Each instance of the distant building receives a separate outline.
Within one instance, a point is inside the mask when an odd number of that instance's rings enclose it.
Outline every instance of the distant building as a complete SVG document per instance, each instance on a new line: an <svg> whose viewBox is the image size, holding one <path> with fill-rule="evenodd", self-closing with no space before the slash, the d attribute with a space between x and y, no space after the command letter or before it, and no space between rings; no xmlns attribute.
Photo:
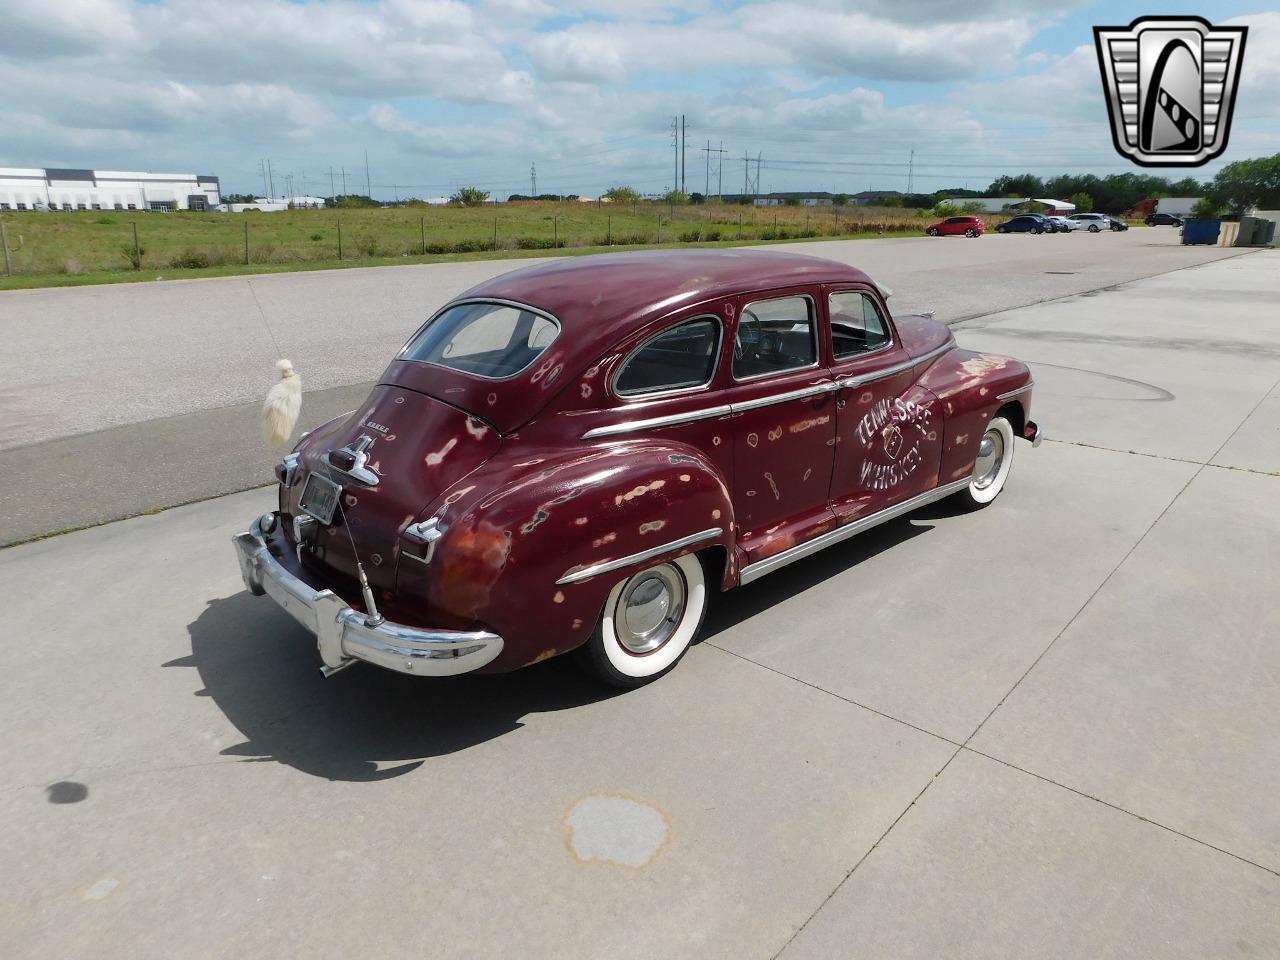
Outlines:
<svg viewBox="0 0 1280 960"><path fill-rule="evenodd" d="M1164 197L1157 199L1153 212L1172 215L1181 218L1189 217L1203 198L1199 197Z"/></svg>
<svg viewBox="0 0 1280 960"><path fill-rule="evenodd" d="M792 202L801 206L814 206L833 205L833 194L826 192L772 192L754 197L754 204L761 207L782 205Z"/></svg>
<svg viewBox="0 0 1280 960"><path fill-rule="evenodd" d="M229 212L257 211L262 212L276 212L291 209L320 209L326 207L327 203L326 198L307 196L296 196L293 197L255 198L251 202L227 204L222 208Z"/></svg>
<svg viewBox="0 0 1280 960"><path fill-rule="evenodd" d="M44 168L0 168L0 210L16 211L49 210L67 211L114 210L169 211L176 210L208 210L218 207L221 201L218 177L207 175Z"/></svg>
<svg viewBox="0 0 1280 960"><path fill-rule="evenodd" d="M859 205L868 206L882 206L888 199L900 199L904 196L901 192L892 190L867 190L855 194L852 199Z"/></svg>
<svg viewBox="0 0 1280 960"><path fill-rule="evenodd" d="M962 209L979 207L983 212L994 213L1005 211L1020 211L1026 204L1035 203L1048 207L1045 213L1049 215L1067 215L1075 212L1076 205L1064 200L1037 198L998 198L976 197L948 198L941 203L950 204Z"/></svg>

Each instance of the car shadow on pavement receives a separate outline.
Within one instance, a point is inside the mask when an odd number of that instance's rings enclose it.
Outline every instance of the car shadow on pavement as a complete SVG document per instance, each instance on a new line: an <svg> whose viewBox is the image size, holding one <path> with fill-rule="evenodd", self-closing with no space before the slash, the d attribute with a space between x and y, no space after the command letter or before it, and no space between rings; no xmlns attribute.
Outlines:
<svg viewBox="0 0 1280 960"><path fill-rule="evenodd" d="M245 740L221 752L248 761L274 761L331 781L374 782L410 773L430 758L463 750L518 729L526 714L571 708L605 699L618 693L591 680L563 657L505 675L440 678L407 677L361 663L327 680L321 677L314 637L282 611L245 591L209 602L204 612L188 626L192 655L165 663L165 667L195 667L204 686L196 695L211 697Z"/></svg>
<svg viewBox="0 0 1280 960"><path fill-rule="evenodd" d="M933 530L931 521L956 515L960 511L948 501L942 501L886 523L782 568L758 581L713 598L701 636L701 640L708 640L731 629L787 599L808 590L881 553Z"/></svg>

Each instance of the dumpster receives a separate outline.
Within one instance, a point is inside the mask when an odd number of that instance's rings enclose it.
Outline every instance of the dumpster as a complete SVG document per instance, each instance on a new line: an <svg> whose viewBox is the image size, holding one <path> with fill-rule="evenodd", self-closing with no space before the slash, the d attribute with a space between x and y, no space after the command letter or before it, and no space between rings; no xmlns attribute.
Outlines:
<svg viewBox="0 0 1280 960"><path fill-rule="evenodd" d="M1276 221L1263 218L1259 218L1257 226L1255 230L1254 239L1255 244L1261 246L1275 244L1276 229L1277 226Z"/></svg>
<svg viewBox="0 0 1280 960"><path fill-rule="evenodd" d="M1217 244L1221 225L1220 221L1215 219L1189 219L1184 221L1182 231L1182 241L1183 245L1207 244L1212 245Z"/></svg>

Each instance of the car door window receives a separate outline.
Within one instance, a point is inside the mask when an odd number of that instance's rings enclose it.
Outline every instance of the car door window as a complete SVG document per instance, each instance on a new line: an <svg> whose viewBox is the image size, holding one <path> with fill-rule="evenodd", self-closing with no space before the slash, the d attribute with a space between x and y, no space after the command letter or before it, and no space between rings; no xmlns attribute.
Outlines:
<svg viewBox="0 0 1280 960"><path fill-rule="evenodd" d="M621 396L632 396L672 390L696 388L709 383L714 373L720 340L720 328L718 318L702 317L672 327L652 337L633 352L624 362L614 381L616 392Z"/></svg>
<svg viewBox="0 0 1280 960"><path fill-rule="evenodd" d="M888 328L878 305L873 298L863 292L845 291L830 294L828 304L831 327L834 359L840 360L877 350L891 342Z"/></svg>
<svg viewBox="0 0 1280 960"><path fill-rule="evenodd" d="M794 369L817 365L817 340L812 300L805 296L789 296L751 302L741 309L735 342L732 369L735 380L746 380Z"/></svg>

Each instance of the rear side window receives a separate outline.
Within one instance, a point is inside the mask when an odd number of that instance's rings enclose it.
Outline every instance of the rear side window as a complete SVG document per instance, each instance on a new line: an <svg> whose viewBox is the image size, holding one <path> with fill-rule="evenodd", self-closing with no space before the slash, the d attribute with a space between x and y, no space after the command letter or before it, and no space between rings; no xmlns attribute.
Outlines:
<svg viewBox="0 0 1280 960"><path fill-rule="evenodd" d="M845 359L885 347L891 340L888 328L877 304L870 296L860 292L847 291L831 293L829 300L829 313L832 331L833 352L836 360Z"/></svg>
<svg viewBox="0 0 1280 960"><path fill-rule="evenodd" d="M632 353L624 363L615 380L615 391L622 396L633 396L665 391L699 387L709 383L715 371L719 341L719 322L716 318L703 317L676 325L652 337Z"/></svg>
<svg viewBox="0 0 1280 960"><path fill-rule="evenodd" d="M817 361L817 341L811 300L804 296L791 296L753 302L743 307L740 313L732 369L735 380L743 380L815 365Z"/></svg>
<svg viewBox="0 0 1280 960"><path fill-rule="evenodd" d="M497 303L464 303L446 309L416 334L402 350L399 359L429 363L489 379L503 379L516 375L533 363L553 341L559 332L559 326L554 320L529 308Z"/></svg>

